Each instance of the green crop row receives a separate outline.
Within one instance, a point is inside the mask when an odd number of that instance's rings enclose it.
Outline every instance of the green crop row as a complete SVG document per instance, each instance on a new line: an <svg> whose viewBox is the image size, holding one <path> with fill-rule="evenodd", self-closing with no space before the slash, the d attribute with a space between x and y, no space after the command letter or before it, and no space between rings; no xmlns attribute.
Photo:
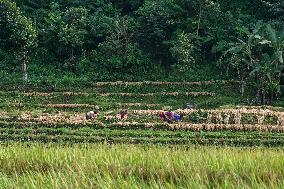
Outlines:
<svg viewBox="0 0 284 189"><path fill-rule="evenodd" d="M55 143L7 142L1 143L0 154L0 167L1 171L0 178L0 188L283 188L284 184L284 177L283 162L284 152L283 148L249 148L243 147L239 148L190 145L133 145L119 144L115 145L95 144ZM29 139L37 139L32 135ZM59 137L54 139L59 141Z"/></svg>
<svg viewBox="0 0 284 189"><path fill-rule="evenodd" d="M132 137L110 137L88 136L85 137L73 135L59 135L53 136L42 134L0 134L0 141L7 141L30 142L42 142L46 143L53 142L59 143L63 142L74 143L102 143L100 142L107 143L120 143L143 144L150 144L173 145L188 145L192 144L205 145L213 145L220 146L218 145L235 146L262 146L275 147L284 145L284 139L252 139L232 138L228 139L226 138L216 139L208 138L210 139L204 138L206 139L200 138L184 138L180 139L174 138L158 138L138 137L140 138L135 137L131 138Z"/></svg>
<svg viewBox="0 0 284 189"><path fill-rule="evenodd" d="M100 129L98 130L90 127L80 128L34 128L30 127L22 128L15 128L12 127L8 128L0 128L0 141L18 141L55 142L69 142L73 143L84 142L89 142L93 143L97 142L118 143L132 143L155 144L185 144L183 145L191 144L214 145L250 146L280 146L284 144L284 134L278 133L269 133L253 132L249 133L243 132L192 132L172 131L150 130L130 130Z"/></svg>
<svg viewBox="0 0 284 189"><path fill-rule="evenodd" d="M106 124L99 122L88 122L83 124L57 123L51 123L29 122L30 123L25 122L21 122L17 121L13 122L0 121L0 128L25 128L29 127L38 128L63 128L61 127L72 128L74 129L79 128L90 127L94 129L101 129L105 128L123 130L161 130L184 131L245 131L250 132L254 131L261 132L267 132L284 133L284 127L276 125L238 125L232 124L228 125L222 124L189 124L185 123L177 124L155 123L126 123L128 122L122 123L119 122L115 123Z"/></svg>
<svg viewBox="0 0 284 189"><path fill-rule="evenodd" d="M51 86L37 87L28 84L15 86L11 85L0 85L0 89L4 91L43 91L47 92L54 91L62 91L62 92L67 90L92 92L96 91L103 92L133 92L133 93L137 92L142 93L140 92L175 91L194 91L206 88L205 89L218 91L218 89L227 89L228 91L233 90L237 91L236 86L239 85L237 81L206 81L202 82L111 82L95 83L92 85L88 85L88 87L82 87L78 88L74 87L70 88L62 88Z"/></svg>
<svg viewBox="0 0 284 189"><path fill-rule="evenodd" d="M160 107L167 106L171 106L175 109L182 108L185 103L192 103L196 104L198 108L214 108L229 104L232 105L237 105L243 102L243 98L235 96L220 95L214 96L195 96L181 95L177 96L167 95L143 96L126 96L120 95L106 96L102 96L97 93L79 93L75 95L64 95L61 93L41 94L37 94L29 96L21 92L0 92L0 106L2 109L13 110L15 109L22 110L46 109L48 104L81 104L96 105L100 106L104 110L108 110L116 108L122 103L160 104L159 108ZM68 110L72 111L79 109L70 107L69 106ZM62 110L62 108L58 108L54 107L53 109L58 110ZM150 107L145 106L144 108L142 105L142 110ZM41 103L44 107L40 106Z"/></svg>
<svg viewBox="0 0 284 189"><path fill-rule="evenodd" d="M238 93L238 88L236 84L217 84L215 85L190 85L192 86L184 85L172 85L162 86L164 85L155 86L147 85L135 86L129 85L131 86L118 86L120 87L114 86L102 86L95 89L93 90L102 93L147 93L168 92L195 92L206 91L215 92L219 94L221 89L228 92L233 93Z"/></svg>
<svg viewBox="0 0 284 189"><path fill-rule="evenodd" d="M39 135L43 134L52 136L61 135L69 135L87 137L91 136L106 137L104 138L111 137L115 137L144 138L166 138L181 139L192 138L211 139L209 138L216 139L224 139L222 138L231 139L235 139L239 138L246 139L257 139L261 140L266 139L284 139L284 133L264 133L254 132L250 133L242 132L184 132L180 131L146 130L125 130L103 129L99 129L99 130L88 127L75 129L67 128L63 127L58 129L50 128L36 128L38 129L30 128L19 128L21 129L13 128L0 128L0 134L30 134Z"/></svg>

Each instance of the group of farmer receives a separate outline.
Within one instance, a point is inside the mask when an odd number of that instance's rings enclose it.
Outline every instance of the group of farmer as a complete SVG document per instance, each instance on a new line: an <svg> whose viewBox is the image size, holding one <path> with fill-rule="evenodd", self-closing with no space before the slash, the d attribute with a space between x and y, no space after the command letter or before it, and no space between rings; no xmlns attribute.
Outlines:
<svg viewBox="0 0 284 189"><path fill-rule="evenodd" d="M183 114L179 114L171 111L163 111L159 113L159 118L163 121L169 123L177 122L181 122L183 117ZM86 115L86 120L89 120L96 119L97 116L99 112L99 109L96 105L95 110L87 112ZM128 111L126 106L122 106L122 107L119 112L119 117L122 121L123 120L127 119L128 115Z"/></svg>
<svg viewBox="0 0 284 189"><path fill-rule="evenodd" d="M160 119L165 122L170 123L172 123L176 121L177 122L181 122L183 117L183 114L178 114L174 112L170 111L166 111L164 112L165 111L159 113L159 115Z"/></svg>

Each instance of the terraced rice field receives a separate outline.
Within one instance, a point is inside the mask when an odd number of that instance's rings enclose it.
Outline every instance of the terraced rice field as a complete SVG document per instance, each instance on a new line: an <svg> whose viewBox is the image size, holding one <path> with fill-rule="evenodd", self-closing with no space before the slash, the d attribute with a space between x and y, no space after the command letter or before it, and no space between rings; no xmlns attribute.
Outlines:
<svg viewBox="0 0 284 189"><path fill-rule="evenodd" d="M258 107L236 106L246 102L246 98L239 98L237 82L233 81L209 81L205 82L182 83L178 82L112 82L96 83L88 89L73 91L16 91L0 91L0 141L30 141L53 142L76 142L137 143L149 143L173 145L178 144L230 145L235 146L282 146L284 142L284 108L268 107ZM158 113L165 110L171 110L185 115L182 122L169 124L159 121ZM100 106L100 112L98 118L92 121L85 120L84 113L92 109L96 106ZM127 120L120 120L117 115L122 104L129 108L129 115ZM195 103L198 108L193 110L183 109L183 105L187 102Z"/></svg>
<svg viewBox="0 0 284 189"><path fill-rule="evenodd" d="M283 172L284 120L284 108L278 107L269 107L247 106L247 97L240 97L236 81L209 81L188 83L170 82L114 82L96 83L89 88L80 90L55 90L33 89L17 90L3 89L0 93L0 188L158 188L283 188L284 184ZM182 122L166 123L160 120L158 114L166 109L185 114ZM100 109L97 119L86 121L85 116L86 112L91 110L98 105ZM118 113L122 105L127 105L129 112L127 120L119 119ZM188 102L198 105L196 109L184 109L183 105Z"/></svg>

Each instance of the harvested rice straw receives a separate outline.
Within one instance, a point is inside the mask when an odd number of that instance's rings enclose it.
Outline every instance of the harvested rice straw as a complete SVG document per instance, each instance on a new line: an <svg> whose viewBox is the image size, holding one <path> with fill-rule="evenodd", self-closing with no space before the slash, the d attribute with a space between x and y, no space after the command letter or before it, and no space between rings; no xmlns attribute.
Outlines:
<svg viewBox="0 0 284 189"><path fill-rule="evenodd" d="M150 85L200 85L206 85L220 83L224 84L231 83L239 83L239 81L233 80L217 80L213 81L208 81L190 82L157 82L153 81L135 82L125 82L121 81L111 82L98 82L94 85L98 87L110 85L108 86L117 86L121 85L128 86L133 86Z"/></svg>
<svg viewBox="0 0 284 189"><path fill-rule="evenodd" d="M217 95L215 93L205 92L162 92L158 93L147 93L143 94L137 93L105 93L99 94L104 97L116 95L120 96L135 97L135 96L140 97L144 97L160 95L177 96L183 95L184 96L195 96L193 97L200 96L213 96Z"/></svg>
<svg viewBox="0 0 284 189"><path fill-rule="evenodd" d="M212 113L210 111L207 115L207 118L206 123L208 124L212 123Z"/></svg>
<svg viewBox="0 0 284 189"><path fill-rule="evenodd" d="M88 96L89 94L90 93L74 92L53 92L49 93L41 92L29 92L27 93L22 93L26 96L35 97L45 97L57 95L58 96L62 96L60 95L67 96L77 96L84 95Z"/></svg>
<svg viewBox="0 0 284 189"><path fill-rule="evenodd" d="M229 124L230 116L231 115L226 113L224 114L225 118L223 119L224 123L225 124L227 124L225 125Z"/></svg>
<svg viewBox="0 0 284 189"><path fill-rule="evenodd" d="M84 104L47 104L47 107L54 108L92 108L96 107L94 105Z"/></svg>
<svg viewBox="0 0 284 189"><path fill-rule="evenodd" d="M218 124L222 124L223 118L222 117L222 113L218 112L220 113L217 113L216 120Z"/></svg>

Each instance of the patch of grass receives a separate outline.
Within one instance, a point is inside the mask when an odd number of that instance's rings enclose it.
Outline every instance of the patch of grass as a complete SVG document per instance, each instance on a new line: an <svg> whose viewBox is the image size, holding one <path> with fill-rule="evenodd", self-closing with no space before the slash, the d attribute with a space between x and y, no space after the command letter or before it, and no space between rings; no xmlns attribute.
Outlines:
<svg viewBox="0 0 284 189"><path fill-rule="evenodd" d="M98 144L94 145L87 144L73 145L61 145L49 144L45 145L39 144L23 144L12 143L1 145L0 150L0 166L1 170L0 179L2 188L112 188L202 188L276 188L281 188L284 186L283 169L283 163L284 153L283 149L251 148L223 148L192 146L176 147L178 146L164 147L149 145L103 145Z"/></svg>

